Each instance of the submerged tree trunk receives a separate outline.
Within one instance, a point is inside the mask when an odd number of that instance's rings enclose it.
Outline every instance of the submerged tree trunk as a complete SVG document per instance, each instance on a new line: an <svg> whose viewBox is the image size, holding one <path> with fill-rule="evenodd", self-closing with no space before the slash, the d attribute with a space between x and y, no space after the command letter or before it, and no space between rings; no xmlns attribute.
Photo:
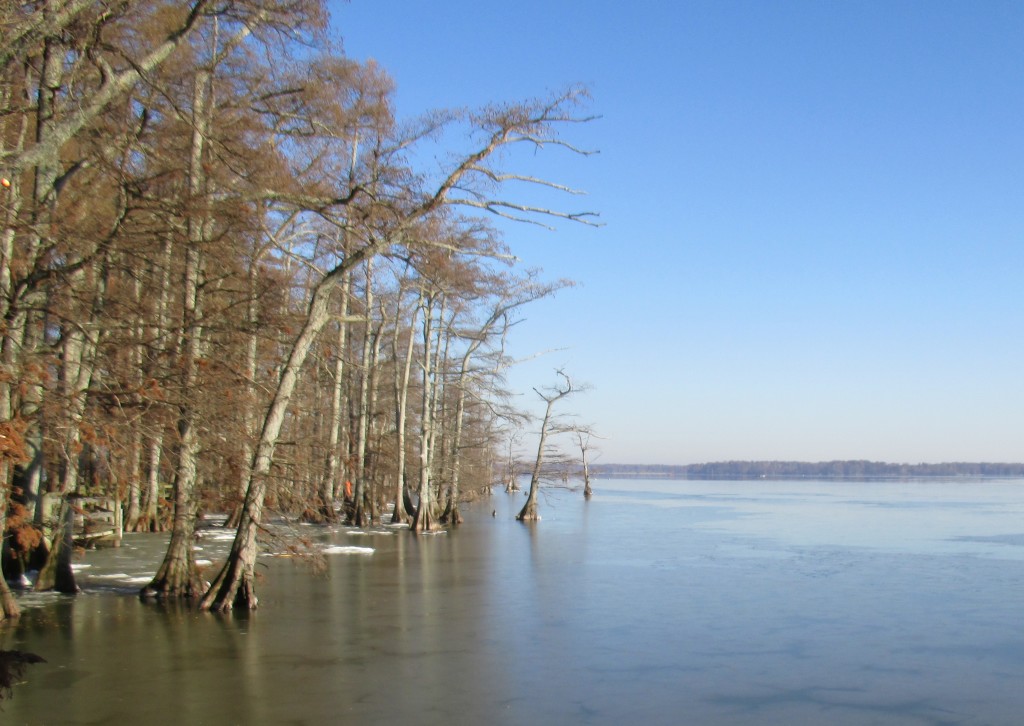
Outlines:
<svg viewBox="0 0 1024 726"><path fill-rule="evenodd" d="M317 505L316 521L333 522L338 518L333 504L338 494L342 472L341 437L345 413L343 405L343 399L345 371L345 356L347 345L347 323L349 299L350 275L344 274L340 286L341 307L337 335L333 375L328 448L327 470L320 483Z"/></svg>
<svg viewBox="0 0 1024 726"><path fill-rule="evenodd" d="M315 287L304 324L292 346L266 416L252 466L241 513L241 519L226 562L201 601L200 607L207 610L226 611L232 608L255 609L258 603L254 586L255 566L258 549L257 537L268 487L268 477L274 453L288 406L304 362L318 334L330 318L329 307L331 293L345 273L368 256L374 254L385 243L381 241L378 246L370 246L350 256L340 265L325 275Z"/></svg>
<svg viewBox="0 0 1024 726"><path fill-rule="evenodd" d="M459 508L461 463L461 451L464 423L466 391L466 376L470 354L466 354L460 372L457 390L457 399L454 423L455 428L452 439L452 452L453 460L449 498L445 520L449 524L456 526L464 522Z"/></svg>
<svg viewBox="0 0 1024 726"><path fill-rule="evenodd" d="M208 202L202 211L192 211L187 220L187 240L185 258L182 334L180 348L183 359L178 424L178 458L174 480L174 512L171 538L163 561L154 578L142 591L145 596L193 598L201 595L202 589L192 548L195 523L195 493L197 478L197 461L200 446L196 405L200 361L203 347L203 245L207 236L210 212ZM199 201L206 192L206 175L203 165L203 155L209 120L209 96L212 71L200 69L194 78L192 119L193 130L189 164L189 197Z"/></svg>
<svg viewBox="0 0 1024 726"><path fill-rule="evenodd" d="M143 437L147 463L145 484L140 493L141 497L139 516L127 525L130 532L152 532L163 531L167 524L160 519L159 506L160 494L160 476L164 445L164 422L162 412L159 408L155 412L151 410L145 418L150 431ZM159 264L159 291L154 312L155 323L149 327L148 333L150 340L143 344L153 347L155 361L169 356L173 347L167 340L170 329L170 315L172 274L171 270L174 248L172 237L168 233L163 241ZM157 376L156 363L150 363L145 375L150 377Z"/></svg>
<svg viewBox="0 0 1024 726"><path fill-rule="evenodd" d="M592 496L593 492L591 484L591 476L589 466L590 439L592 432L588 429L573 428L581 454L582 475L584 480L584 496L588 501Z"/></svg>
<svg viewBox="0 0 1024 726"><path fill-rule="evenodd" d="M395 367L395 391L397 451L396 474L396 492L391 524L408 523L415 513L410 500L406 481L406 434L408 397L414 346L414 340L417 316L420 309L420 303L413 310L409 325L409 335L402 369ZM399 346L401 290L399 292L399 304L396 308L395 330L393 340L394 355L397 361Z"/></svg>
<svg viewBox="0 0 1024 726"><path fill-rule="evenodd" d="M70 565L73 546L73 517L72 506L68 499L78 491L80 472L79 454L83 448L81 430L86 409L87 396L95 370L99 344L102 311L106 302L107 267L105 258L101 257L91 273L92 298L90 311L82 324L66 326L62 336L61 388L64 400L63 458L58 489L61 497L60 512L54 531L54 541L36 584L36 590L55 589L66 594L79 591ZM87 281L86 271L81 269L70 276L72 285Z"/></svg>
<svg viewBox="0 0 1024 726"><path fill-rule="evenodd" d="M428 294L424 315L423 330L422 392L421 405L419 480L417 509L411 525L413 532L426 532L438 529L433 498L431 475L432 457L432 448L434 436L434 377L432 369L433 354L431 347L433 339L432 329L433 315L433 298Z"/></svg>
<svg viewBox="0 0 1024 726"><path fill-rule="evenodd" d="M130 445L129 457L127 499L124 517L126 531L133 531L141 516L142 454L143 439L141 430L136 426L132 431Z"/></svg>
<svg viewBox="0 0 1024 726"><path fill-rule="evenodd" d="M79 591L71 568L73 551L74 521L75 514L72 501L67 495L62 495L53 524L53 540L44 565L40 571L35 586L36 591L53 590L66 594L74 594Z"/></svg>
<svg viewBox="0 0 1024 726"><path fill-rule="evenodd" d="M372 524L373 515L367 478L366 459L369 433L372 351L374 344L372 313L373 305L373 260L369 259L365 266L365 282L363 306L364 321L362 347L360 359L360 383L356 438L354 502L352 524L361 527Z"/></svg>
<svg viewBox="0 0 1024 726"><path fill-rule="evenodd" d="M558 374L563 380L563 385L555 388L548 393L536 392L546 403L545 413L543 417L539 435L537 454L532 471L530 487L526 504L515 518L519 521L536 521L540 519L537 508L537 496L541 479L547 439L551 430L553 406L557 401L571 394L574 390L572 382L564 372L559 369Z"/></svg>

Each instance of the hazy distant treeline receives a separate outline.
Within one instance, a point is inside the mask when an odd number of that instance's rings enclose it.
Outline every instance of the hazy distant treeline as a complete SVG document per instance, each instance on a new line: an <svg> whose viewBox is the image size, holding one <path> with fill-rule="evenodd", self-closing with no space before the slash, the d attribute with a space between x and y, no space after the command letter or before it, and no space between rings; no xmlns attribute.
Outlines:
<svg viewBox="0 0 1024 726"><path fill-rule="evenodd" d="M905 477L1011 477L1024 476L1024 463L974 463L956 462L933 464L904 464L853 460L820 462L772 461L735 461L682 465L652 465L608 464L594 465L591 470L595 476L607 478L728 479L777 478L882 478Z"/></svg>

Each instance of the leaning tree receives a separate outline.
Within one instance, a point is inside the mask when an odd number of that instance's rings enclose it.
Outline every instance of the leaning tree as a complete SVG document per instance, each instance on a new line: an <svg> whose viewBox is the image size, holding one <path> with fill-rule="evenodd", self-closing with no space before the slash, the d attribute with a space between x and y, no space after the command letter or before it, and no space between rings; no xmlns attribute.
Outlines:
<svg viewBox="0 0 1024 726"><path fill-rule="evenodd" d="M556 420L554 413L555 403L571 395L579 389L574 385L571 379L562 369L555 371L562 381L545 389L534 389L535 393L545 402L545 408L540 427L537 451L531 474L531 480L526 503L516 517L518 521L527 522L539 520L537 497L541 481L543 477L543 469L549 438L553 433L557 433Z"/></svg>

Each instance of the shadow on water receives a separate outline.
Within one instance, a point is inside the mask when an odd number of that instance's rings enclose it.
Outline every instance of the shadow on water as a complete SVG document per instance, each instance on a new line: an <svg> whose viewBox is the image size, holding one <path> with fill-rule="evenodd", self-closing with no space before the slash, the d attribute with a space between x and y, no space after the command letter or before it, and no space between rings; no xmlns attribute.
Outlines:
<svg viewBox="0 0 1024 726"><path fill-rule="evenodd" d="M128 538L124 552L89 553L80 574L85 591L76 598L32 595L21 621L0 628L0 648L39 652L48 662L34 666L3 707L5 724L100 724L133 721L155 724L485 723L676 724L1015 724L1024 708L1024 641L1018 636L1024 577L1020 522L1024 520L1024 486L906 487L731 483L599 482L592 501L566 490L550 490L541 505L542 521L525 525L513 520L524 498L499 492L467 510L467 523L454 532L420 536L383 526L366 533L339 528L307 531L324 551L328 569L319 575L300 562L278 557L261 558L260 609L253 614L213 615L182 606L143 604L134 595L137 582L158 563L163 541L150 535ZM221 544L201 540L202 557L217 560ZM953 515L952 501L971 503Z"/></svg>

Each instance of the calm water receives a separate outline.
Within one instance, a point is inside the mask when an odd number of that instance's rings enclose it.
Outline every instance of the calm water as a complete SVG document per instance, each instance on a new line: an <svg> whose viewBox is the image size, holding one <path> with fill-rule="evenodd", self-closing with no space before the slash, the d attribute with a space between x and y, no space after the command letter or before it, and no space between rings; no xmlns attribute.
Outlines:
<svg viewBox="0 0 1024 726"><path fill-rule="evenodd" d="M327 550L328 573L320 576L290 559L265 557L260 610L253 615L226 617L142 604L130 593L153 572L163 548L159 537L131 536L121 550L87 554L78 575L87 592L75 598L27 596L22 621L0 631L0 647L37 651L49 662L32 667L0 714L4 724L385 724L1020 724L1024 708L1024 481L943 483L683 482L600 480L589 504L578 493L552 491L541 501L543 521L529 528L511 520L524 498L500 493L469 511L466 525L455 533L418 537L401 530L363 533L296 528ZM227 543L206 537L198 557L215 559Z"/></svg>

